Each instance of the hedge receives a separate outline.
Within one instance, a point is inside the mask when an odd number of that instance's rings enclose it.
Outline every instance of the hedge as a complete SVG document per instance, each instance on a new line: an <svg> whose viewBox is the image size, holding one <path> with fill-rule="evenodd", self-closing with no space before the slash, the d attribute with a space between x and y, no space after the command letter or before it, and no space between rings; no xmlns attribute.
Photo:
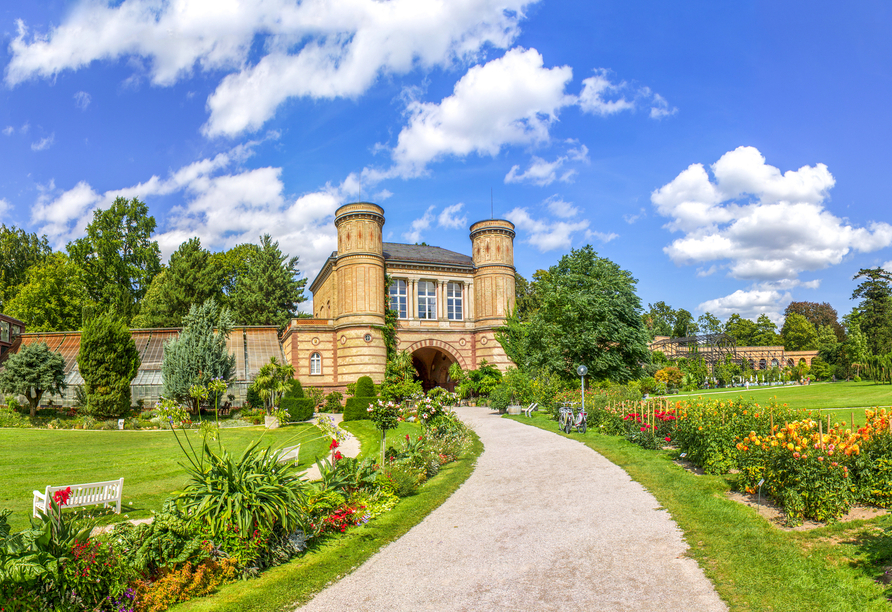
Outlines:
<svg viewBox="0 0 892 612"><path fill-rule="evenodd" d="M372 379L368 376L362 376L357 381L355 389L355 397L375 397L375 387Z"/></svg>
<svg viewBox="0 0 892 612"><path fill-rule="evenodd" d="M344 411L343 420L345 421L369 419L367 408L373 403L378 401L379 397L353 397L347 399Z"/></svg>
<svg viewBox="0 0 892 612"><path fill-rule="evenodd" d="M301 382L297 379L292 379L289 383L289 387L284 396L284 397L295 398L304 398L305 396L302 386Z"/></svg>
<svg viewBox="0 0 892 612"><path fill-rule="evenodd" d="M308 420L312 418L314 414L314 400L307 398L302 398L284 397L280 403L280 409L286 410L289 416L289 421L295 422Z"/></svg>

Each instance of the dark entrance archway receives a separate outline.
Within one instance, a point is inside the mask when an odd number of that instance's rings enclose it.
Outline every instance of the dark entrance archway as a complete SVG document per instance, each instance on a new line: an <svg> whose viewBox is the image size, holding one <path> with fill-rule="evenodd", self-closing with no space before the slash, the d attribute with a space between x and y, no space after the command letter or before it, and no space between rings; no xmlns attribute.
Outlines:
<svg viewBox="0 0 892 612"><path fill-rule="evenodd" d="M432 346L416 349L412 354L413 364L420 379L425 392L435 387L442 387L451 392L454 391L455 383L449 378L448 373L449 367L457 360L444 351Z"/></svg>

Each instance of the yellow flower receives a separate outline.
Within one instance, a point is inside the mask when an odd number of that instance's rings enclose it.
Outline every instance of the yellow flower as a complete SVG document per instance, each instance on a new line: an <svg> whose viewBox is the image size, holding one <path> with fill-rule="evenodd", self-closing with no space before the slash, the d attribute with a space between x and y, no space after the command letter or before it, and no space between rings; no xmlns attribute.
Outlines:
<svg viewBox="0 0 892 612"><path fill-rule="evenodd" d="M794 447L793 443L788 443L787 446L788 450L793 451L795 447Z"/></svg>

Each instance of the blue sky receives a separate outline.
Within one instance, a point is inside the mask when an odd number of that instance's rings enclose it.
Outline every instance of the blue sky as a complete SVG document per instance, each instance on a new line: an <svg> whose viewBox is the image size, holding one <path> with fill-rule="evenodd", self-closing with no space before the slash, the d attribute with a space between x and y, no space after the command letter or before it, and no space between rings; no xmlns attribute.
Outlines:
<svg viewBox="0 0 892 612"><path fill-rule="evenodd" d="M3 84L0 113L0 221L46 234L57 249L81 235L93 212L120 195L141 197L159 223L157 237L165 256L195 234L214 251L270 233L312 279L336 242L331 218L337 206L360 197L384 206L388 241L430 243L468 253L468 225L493 213L517 224L516 266L525 277L586 242L636 276L643 305L660 300L700 315L705 309L724 319L735 311L753 319L764 312L777 321L789 300L829 301L842 315L851 309L852 276L862 267L892 266L892 229L886 191L892 155L888 102L892 96L892 10L883 2L570 2L507 0L207 1L6 1L1 10Z"/></svg>

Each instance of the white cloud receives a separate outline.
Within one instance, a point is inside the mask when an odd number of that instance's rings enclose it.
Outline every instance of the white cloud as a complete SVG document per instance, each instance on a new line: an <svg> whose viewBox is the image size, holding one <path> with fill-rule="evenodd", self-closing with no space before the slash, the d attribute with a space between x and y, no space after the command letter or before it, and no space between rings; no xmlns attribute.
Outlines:
<svg viewBox="0 0 892 612"><path fill-rule="evenodd" d="M208 101L210 116L205 128L207 135L235 135L245 130L257 130L290 97L330 98L359 96L382 75L404 74L420 67L426 69L474 59L486 48L507 48L517 36L525 8L532 0L391 0L385 3L374 0L269 0L204 2L197 0L124 0L116 5L84 0L73 8L61 24L44 33L30 33L22 20L17 21L18 33L9 46L12 57L5 75L10 87L33 77L52 78L64 71L88 67L94 61L138 60L137 82L145 70L155 85L169 86L199 70L213 75L226 74ZM262 58L251 64L251 53L262 48Z"/></svg>
<svg viewBox="0 0 892 612"><path fill-rule="evenodd" d="M554 195L547 199L545 202L550 212L554 215L561 218L572 218L578 216L581 211L570 203L563 200L558 196Z"/></svg>
<svg viewBox="0 0 892 612"><path fill-rule="evenodd" d="M570 182L577 171L573 169L566 171L558 178L557 172L567 161L588 162L588 149L584 144L578 147L570 148L566 155L560 156L553 162L549 162L537 156L533 156L530 167L521 174L519 165L513 165L504 179L505 184L514 183L529 182L541 186L546 186L557 180L564 182Z"/></svg>
<svg viewBox="0 0 892 612"><path fill-rule="evenodd" d="M701 303L698 307L699 312L709 312L721 319L726 319L733 314L738 313L741 317L756 320L761 314L765 314L776 324L783 321L783 307L792 300L790 293L781 293L776 290L765 290L755 289L750 291L738 290L732 294Z"/></svg>
<svg viewBox="0 0 892 612"><path fill-rule="evenodd" d="M593 76L583 80L583 88L579 98L579 105L584 112L604 116L611 115L626 110L632 110L635 106L634 102L618 96L619 92L627 88L626 82L612 83L607 77L607 70L598 68Z"/></svg>
<svg viewBox="0 0 892 612"><path fill-rule="evenodd" d="M31 149L34 151L42 151L47 149L54 144L54 133L51 133L50 135L38 141L31 144Z"/></svg>
<svg viewBox="0 0 892 612"><path fill-rule="evenodd" d="M60 192L52 182L45 186L32 211L32 220L57 248L63 248L67 242L82 236L96 209L106 209L116 197L138 197L147 203L152 212L152 199L180 193L185 203L171 209L166 218L158 219L160 231L155 237L165 259L186 239L198 236L205 247L214 250L225 249L244 242L257 242L260 235L267 233L279 242L283 251L301 256L301 271L312 279L336 245L336 231L332 222L334 210L358 190L358 176L350 175L339 185L326 184L317 190L294 197L285 197L280 168L239 169L240 164L251 155L252 142L213 157L200 160L172 172L165 178L154 176L136 185L99 193L84 181L69 190Z"/></svg>
<svg viewBox="0 0 892 612"><path fill-rule="evenodd" d="M881 267L888 272L892 273L892 260L885 262Z"/></svg>
<svg viewBox="0 0 892 612"><path fill-rule="evenodd" d="M586 239L595 239L600 241L606 244L620 236L612 231L607 233L598 231L586 230L585 235Z"/></svg>
<svg viewBox="0 0 892 612"><path fill-rule="evenodd" d="M566 249L571 246L573 234L588 229L589 223L586 219L575 223L563 221L550 221L539 219L533 219L529 214L526 208L515 208L506 214L506 218L515 224L517 228L525 232L529 237L524 240L535 247L541 252L545 252L557 249Z"/></svg>
<svg viewBox="0 0 892 612"><path fill-rule="evenodd" d="M649 87L632 85L624 81L617 83L611 82L608 76L609 71L603 68L594 70L595 75L583 80L583 87L578 100L580 108L585 112L601 116L609 116L625 111L631 111L641 107L650 107L649 116L653 119L659 119L676 113L678 109L670 106L664 97L652 91Z"/></svg>
<svg viewBox="0 0 892 612"><path fill-rule="evenodd" d="M409 123L399 134L393 157L396 164L392 174L405 177L422 175L428 163L446 155L466 156L472 153L495 156L505 145L530 144L549 140L549 129L561 108L574 102L575 98L564 94L564 88L573 76L570 67L544 68L542 56L534 49L513 48L502 57L472 68L456 84L452 95L445 98L438 104L411 100L408 106Z"/></svg>
<svg viewBox="0 0 892 612"><path fill-rule="evenodd" d="M15 130L16 129L12 126L6 126L2 131L3 135L9 136L13 134Z"/></svg>
<svg viewBox="0 0 892 612"><path fill-rule="evenodd" d="M428 229L434 220L434 212L435 206L430 205L422 217L415 219L411 224L411 230L403 234L403 238L410 243L416 243L420 241L424 230Z"/></svg>
<svg viewBox="0 0 892 612"><path fill-rule="evenodd" d="M645 208L640 208L638 213L633 215L634 214L627 214L623 215L623 219L629 224L633 224L638 220L647 216Z"/></svg>
<svg viewBox="0 0 892 612"><path fill-rule="evenodd" d="M0 219L4 218L11 208L11 204L6 200L0 197Z"/></svg>
<svg viewBox="0 0 892 612"><path fill-rule="evenodd" d="M467 225L467 215L458 216L464 207L464 203L458 203L446 207L438 216L438 226L446 228L459 229Z"/></svg>
<svg viewBox="0 0 892 612"><path fill-rule="evenodd" d="M74 96L75 104L79 109L84 110L90 105L91 101L91 97L89 93L82 91L78 91Z"/></svg>
<svg viewBox="0 0 892 612"><path fill-rule="evenodd" d="M766 164L760 152L753 147L739 147L721 157L711 168L715 181L711 180L702 164L693 164L669 183L652 193L651 199L660 215L670 218L666 228L685 234L663 249L677 265L720 262L732 277L757 281L796 280L800 272L820 270L839 263L853 250L868 252L892 245L892 226L884 222L872 222L865 228L855 226L825 210L824 203L835 181L825 165L818 164L783 173L777 168Z"/></svg>

